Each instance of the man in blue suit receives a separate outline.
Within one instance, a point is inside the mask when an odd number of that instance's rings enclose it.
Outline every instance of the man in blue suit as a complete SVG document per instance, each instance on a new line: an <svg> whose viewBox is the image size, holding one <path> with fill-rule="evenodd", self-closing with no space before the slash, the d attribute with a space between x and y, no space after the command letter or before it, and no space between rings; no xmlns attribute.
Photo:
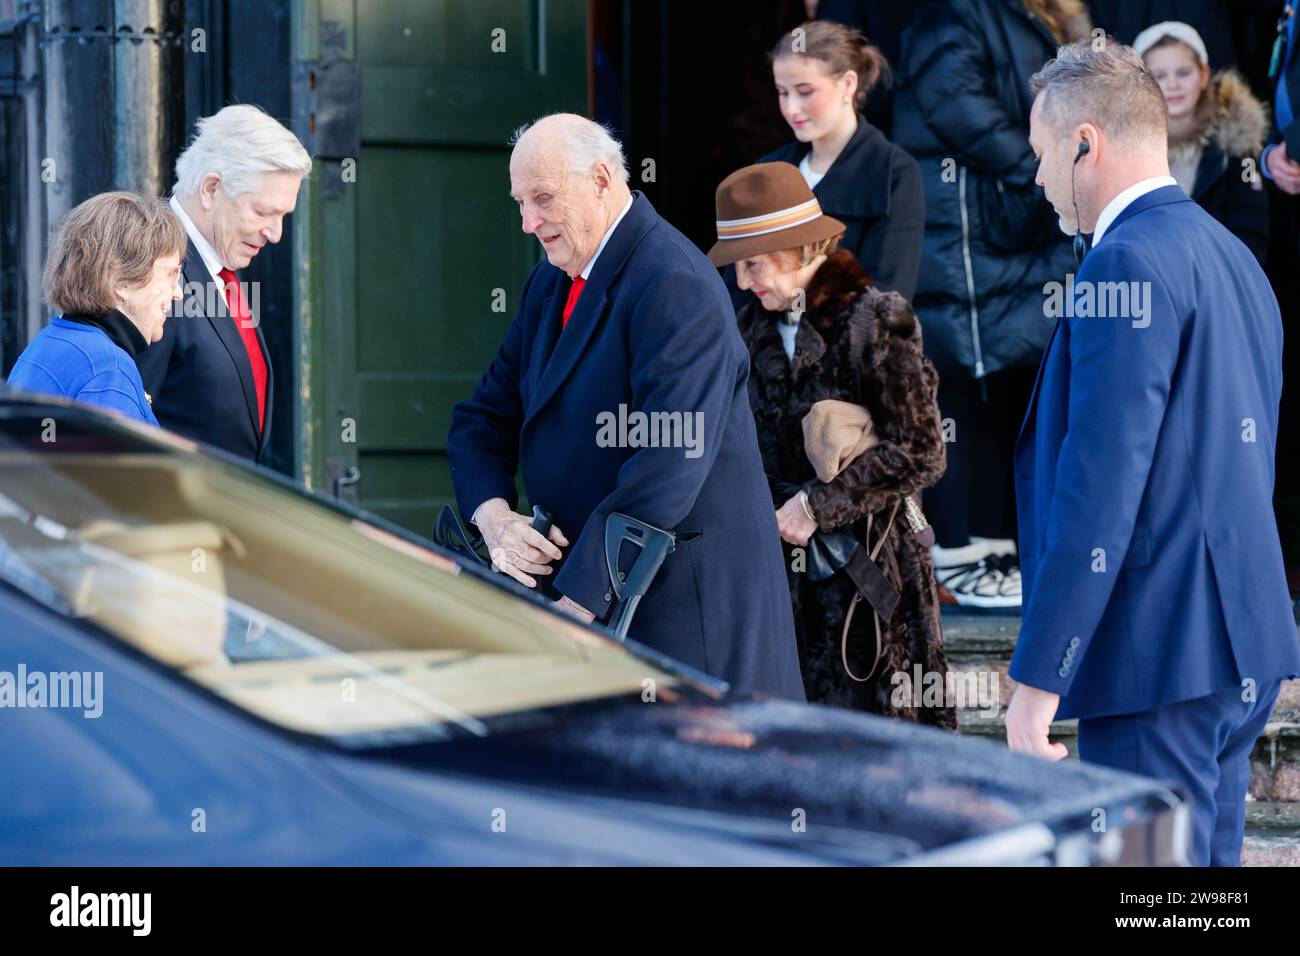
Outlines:
<svg viewBox="0 0 1300 956"><path fill-rule="evenodd" d="M1158 86L1132 48L1087 40L1066 46L1035 77L1030 142L1040 162L1038 179L1067 233L1092 233L1092 248L1065 289L1045 288L1047 314L1060 316L1044 358L1015 454L1025 611L1010 674L1019 684L1006 715L1011 748L1060 759L1066 748L1047 739L1051 720L1078 717L1081 759L1172 781L1191 799L1193 860L1199 864L1236 865L1240 859L1250 751L1270 714L1282 679L1300 673L1300 646L1290 608L1271 501L1281 374L1282 329L1278 307L1265 276L1247 248L1185 195L1168 173L1166 107Z"/></svg>
<svg viewBox="0 0 1300 956"><path fill-rule="evenodd" d="M607 619L614 601L604 547L606 517L615 511L677 534L677 542L638 610L628 636L744 690L804 699L781 549L747 396L749 362L724 285L703 253L658 215L643 194L629 190L621 147L601 126L574 114L558 114L536 122L518 137L510 163L511 195L519 206L524 232L536 236L546 255L525 281L517 316L472 397L455 406L448 446L459 507L478 527L497 567L528 587L539 587L564 610L585 621ZM548 508L555 520L548 538L529 527L529 518L516 512L515 471L520 472L530 502Z"/></svg>

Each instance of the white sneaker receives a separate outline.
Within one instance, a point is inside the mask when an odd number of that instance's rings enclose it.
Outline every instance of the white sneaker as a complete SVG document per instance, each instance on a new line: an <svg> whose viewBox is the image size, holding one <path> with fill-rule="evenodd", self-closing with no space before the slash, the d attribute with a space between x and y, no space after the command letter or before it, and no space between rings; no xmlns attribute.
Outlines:
<svg viewBox="0 0 1300 956"><path fill-rule="evenodd" d="M984 608L1013 609L1021 607L1021 575L1014 556L1009 554L986 554L976 559L961 562L935 561L936 579L949 591L960 606ZM949 552L965 551L965 549L943 549Z"/></svg>
<svg viewBox="0 0 1300 956"><path fill-rule="evenodd" d="M1015 539L1002 539L984 538L972 535L970 539L973 544L977 543L985 545L988 549L987 553L994 555L1017 555L1017 545Z"/></svg>

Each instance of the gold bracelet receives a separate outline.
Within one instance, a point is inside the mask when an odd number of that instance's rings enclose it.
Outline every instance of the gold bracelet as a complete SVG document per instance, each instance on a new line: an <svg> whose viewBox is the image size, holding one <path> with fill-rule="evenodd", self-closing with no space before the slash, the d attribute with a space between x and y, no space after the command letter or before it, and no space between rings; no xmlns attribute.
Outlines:
<svg viewBox="0 0 1300 956"><path fill-rule="evenodd" d="M800 493L800 501L805 512L809 519L815 522L817 521L816 517L811 509L809 501L808 493L806 489L802 489Z"/></svg>

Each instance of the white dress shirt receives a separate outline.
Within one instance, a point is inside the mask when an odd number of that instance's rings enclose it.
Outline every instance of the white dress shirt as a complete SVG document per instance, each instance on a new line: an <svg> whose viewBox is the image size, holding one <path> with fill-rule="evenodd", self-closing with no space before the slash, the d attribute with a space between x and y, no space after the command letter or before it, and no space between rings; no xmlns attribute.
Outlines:
<svg viewBox="0 0 1300 956"><path fill-rule="evenodd" d="M1095 248L1113 222L1133 201L1150 192L1166 186L1178 186L1177 180L1171 176L1162 176L1142 180L1130 186L1115 196L1104 208L1098 217L1091 243L1091 248Z"/></svg>
<svg viewBox="0 0 1300 956"><path fill-rule="evenodd" d="M619 215L611 225L602 238L591 258L581 272L580 277L585 281L589 276L598 257L613 233L632 205L634 199L630 197Z"/></svg>
<svg viewBox="0 0 1300 956"><path fill-rule="evenodd" d="M198 252L214 283L224 288L224 283L220 276L220 272L224 268L219 256L188 215L174 194L169 201L170 208L176 214L193 244Z"/></svg>

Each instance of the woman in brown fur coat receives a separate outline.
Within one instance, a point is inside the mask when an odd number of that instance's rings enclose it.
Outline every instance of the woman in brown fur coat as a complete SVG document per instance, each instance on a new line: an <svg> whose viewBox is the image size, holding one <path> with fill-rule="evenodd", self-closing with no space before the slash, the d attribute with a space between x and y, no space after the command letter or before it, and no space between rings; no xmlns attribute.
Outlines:
<svg viewBox="0 0 1300 956"><path fill-rule="evenodd" d="M920 328L908 303L898 293L877 291L850 252L834 248L844 226L822 212L800 173L788 163L764 163L735 172L718 189L718 242L709 253L715 264L736 263L738 284L756 294L737 319L752 359L749 389L762 455L784 544L804 685L809 701L955 728L955 711L932 693L947 682L934 576L927 544L917 540L901 506L892 525L887 521L894 504L934 483L944 471L946 456L936 398L937 374L922 352ZM868 540L868 516L873 516L869 543L874 549L888 523L888 531L875 562L900 595L888 624L881 622L879 662L872 607L863 601L853 613L843 661L841 641L846 615L857 589L842 570L819 582L807 575L806 550L814 531L848 531L860 542ZM836 399L867 407L879 442L846 466L828 483L818 479L805 451L802 423L815 401Z"/></svg>

